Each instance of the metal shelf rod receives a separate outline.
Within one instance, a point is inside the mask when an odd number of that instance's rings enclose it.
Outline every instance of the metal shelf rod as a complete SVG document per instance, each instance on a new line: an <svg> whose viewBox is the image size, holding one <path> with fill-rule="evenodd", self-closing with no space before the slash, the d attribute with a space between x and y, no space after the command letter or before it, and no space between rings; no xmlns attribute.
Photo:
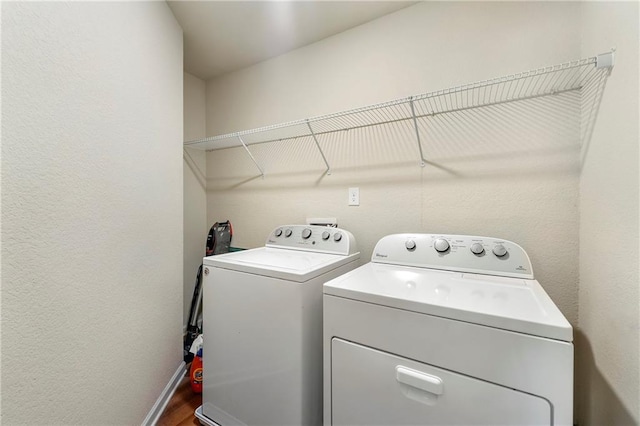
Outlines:
<svg viewBox="0 0 640 426"><path fill-rule="evenodd" d="M419 129L415 112L414 103L412 98L410 101L410 105L412 114L413 122L415 130L417 142L420 154L421 163L421 167L424 167L426 163L424 156L420 139Z"/></svg>
<svg viewBox="0 0 640 426"><path fill-rule="evenodd" d="M260 172L262 177L264 178L264 172L250 151L240 135L237 135L238 138L251 159Z"/></svg>
<svg viewBox="0 0 640 426"><path fill-rule="evenodd" d="M315 143L318 149L327 168L326 170L326 174L329 175L331 174L331 169L329 164L325 156L321 147L320 146L315 133L314 132L309 122L309 120L307 120L307 125Z"/></svg>

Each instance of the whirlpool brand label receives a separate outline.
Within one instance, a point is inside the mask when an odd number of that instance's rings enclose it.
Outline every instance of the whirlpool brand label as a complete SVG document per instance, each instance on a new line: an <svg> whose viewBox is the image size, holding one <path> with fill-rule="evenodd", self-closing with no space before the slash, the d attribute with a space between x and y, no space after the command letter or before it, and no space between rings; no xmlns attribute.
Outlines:
<svg viewBox="0 0 640 426"><path fill-rule="evenodd" d="M387 258L388 256L389 255L379 253L375 253L375 256L378 257L383 258Z"/></svg>

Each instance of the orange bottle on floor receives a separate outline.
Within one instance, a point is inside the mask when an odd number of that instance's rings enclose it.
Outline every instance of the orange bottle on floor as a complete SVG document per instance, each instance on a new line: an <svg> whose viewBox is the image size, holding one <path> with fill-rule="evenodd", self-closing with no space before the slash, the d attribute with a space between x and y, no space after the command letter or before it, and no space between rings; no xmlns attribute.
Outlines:
<svg viewBox="0 0 640 426"><path fill-rule="evenodd" d="M199 349L191 364L190 373L190 381L193 392L198 393L202 393L203 370L202 359L202 349Z"/></svg>

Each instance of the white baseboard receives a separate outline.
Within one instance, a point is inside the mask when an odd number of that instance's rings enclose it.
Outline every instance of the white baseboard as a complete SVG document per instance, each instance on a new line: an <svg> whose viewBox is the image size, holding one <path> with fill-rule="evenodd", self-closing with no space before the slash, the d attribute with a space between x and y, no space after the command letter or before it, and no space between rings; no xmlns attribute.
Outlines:
<svg viewBox="0 0 640 426"><path fill-rule="evenodd" d="M176 371L167 384L148 414L142 422L142 426L155 426L175 392L186 372L186 364L183 360Z"/></svg>

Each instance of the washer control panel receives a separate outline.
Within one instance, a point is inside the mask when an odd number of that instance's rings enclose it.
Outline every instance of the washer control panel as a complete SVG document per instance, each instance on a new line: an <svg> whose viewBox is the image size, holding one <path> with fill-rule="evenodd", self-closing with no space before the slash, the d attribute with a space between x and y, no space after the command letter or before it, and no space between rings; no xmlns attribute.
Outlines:
<svg viewBox="0 0 640 426"><path fill-rule="evenodd" d="M349 255L358 252L355 239L351 233L343 229L331 227L312 225L283 225L273 230L267 239L266 246L271 247L293 249L336 254Z"/></svg>
<svg viewBox="0 0 640 426"><path fill-rule="evenodd" d="M461 235L427 234L392 234L384 237L378 241L372 255L372 262L464 272L469 272L510 277L533 279L533 273L530 260L523 248L513 242L497 238Z"/></svg>

